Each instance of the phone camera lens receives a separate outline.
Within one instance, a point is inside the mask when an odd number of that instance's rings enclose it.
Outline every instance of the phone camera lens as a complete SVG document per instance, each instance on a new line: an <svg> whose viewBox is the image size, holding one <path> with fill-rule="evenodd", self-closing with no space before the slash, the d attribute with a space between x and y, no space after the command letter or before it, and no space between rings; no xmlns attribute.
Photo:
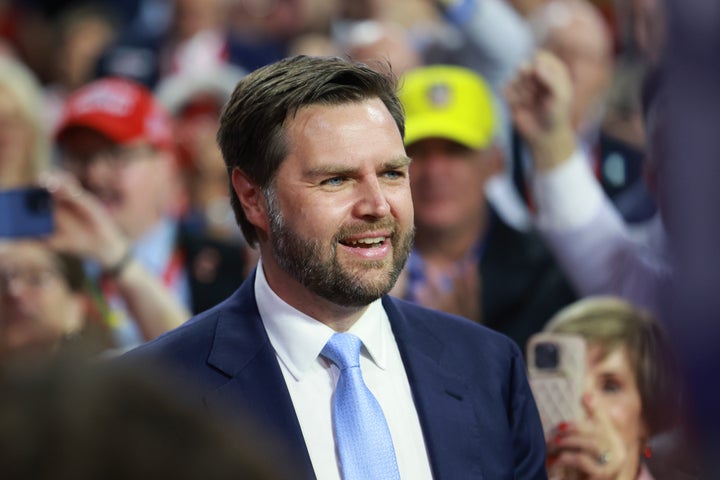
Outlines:
<svg viewBox="0 0 720 480"><path fill-rule="evenodd" d="M26 198L27 206L28 211L35 213L42 213L46 212L50 210L50 197L46 191L42 190L37 190L29 193Z"/></svg>
<svg viewBox="0 0 720 480"><path fill-rule="evenodd" d="M538 369L557 369L559 362L559 353L558 346L553 343L544 342L536 345L535 348L535 364Z"/></svg>

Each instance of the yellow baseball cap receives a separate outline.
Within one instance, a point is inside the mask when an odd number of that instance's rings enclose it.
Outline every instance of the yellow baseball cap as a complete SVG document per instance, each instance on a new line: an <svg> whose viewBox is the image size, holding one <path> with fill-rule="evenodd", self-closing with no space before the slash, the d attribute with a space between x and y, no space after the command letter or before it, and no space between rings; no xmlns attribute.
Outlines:
<svg viewBox="0 0 720 480"><path fill-rule="evenodd" d="M491 90L481 76L473 71L463 67L443 65L434 65L414 69L405 73L401 80L398 95L404 108L406 117L405 130L405 145L409 145L420 140L433 137L450 139L473 149L484 149L492 143L497 123Z"/></svg>

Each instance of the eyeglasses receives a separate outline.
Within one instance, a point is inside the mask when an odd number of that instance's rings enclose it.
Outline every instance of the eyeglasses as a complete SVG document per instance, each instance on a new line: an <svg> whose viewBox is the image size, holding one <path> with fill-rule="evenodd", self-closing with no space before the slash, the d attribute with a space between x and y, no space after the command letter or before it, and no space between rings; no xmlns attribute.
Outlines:
<svg viewBox="0 0 720 480"><path fill-rule="evenodd" d="M5 269L0 267L0 293L9 292L12 286L18 284L27 289L34 291L38 291L48 289L57 284L61 277L61 272L56 269L47 267L49 268Z"/></svg>
<svg viewBox="0 0 720 480"><path fill-rule="evenodd" d="M120 171L137 162L148 158L155 152L154 148L148 145L136 145L132 146L112 145L99 150L87 153L83 152L79 152L67 149L62 152L61 160L64 167L71 172L76 173L84 171L87 167L96 162L102 161L105 165L111 169Z"/></svg>

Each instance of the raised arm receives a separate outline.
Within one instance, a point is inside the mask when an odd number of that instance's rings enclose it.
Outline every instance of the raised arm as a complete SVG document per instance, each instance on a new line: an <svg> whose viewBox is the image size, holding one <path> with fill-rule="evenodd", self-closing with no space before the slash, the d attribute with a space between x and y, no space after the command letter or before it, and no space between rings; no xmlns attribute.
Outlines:
<svg viewBox="0 0 720 480"><path fill-rule="evenodd" d="M48 179L48 186L52 193L55 207L56 232L50 237L49 242L55 249L72 253L97 263L116 285L118 291L130 314L135 320L144 339L149 340L181 324L190 317L190 312L179 303L167 288L132 257L130 242L126 239L103 210L101 205L90 195L71 177L64 175Z"/></svg>
<svg viewBox="0 0 720 480"><path fill-rule="evenodd" d="M603 192L591 170L588 160L575 139L570 120L572 89L568 73L561 61L549 53L541 51L528 66L523 68L506 90L516 128L525 141L532 157L534 169L531 185L536 210L535 224L580 295L601 294L616 294L656 311L656 285L666 274L663 260L635 240L618 213Z"/></svg>

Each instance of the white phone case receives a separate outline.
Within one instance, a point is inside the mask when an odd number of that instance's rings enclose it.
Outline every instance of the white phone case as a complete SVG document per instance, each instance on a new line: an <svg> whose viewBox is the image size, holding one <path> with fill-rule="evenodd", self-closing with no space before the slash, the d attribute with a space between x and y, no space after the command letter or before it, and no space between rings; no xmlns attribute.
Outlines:
<svg viewBox="0 0 720 480"><path fill-rule="evenodd" d="M532 336L527 344L528 375L530 384L540 415L546 438L550 435L551 431L561 422L580 419L584 415L581 400L586 362L586 341L578 335L547 333L540 333ZM542 361L536 355L537 346L542 344L555 346L557 353L557 364L553 366L538 366L537 361Z"/></svg>

